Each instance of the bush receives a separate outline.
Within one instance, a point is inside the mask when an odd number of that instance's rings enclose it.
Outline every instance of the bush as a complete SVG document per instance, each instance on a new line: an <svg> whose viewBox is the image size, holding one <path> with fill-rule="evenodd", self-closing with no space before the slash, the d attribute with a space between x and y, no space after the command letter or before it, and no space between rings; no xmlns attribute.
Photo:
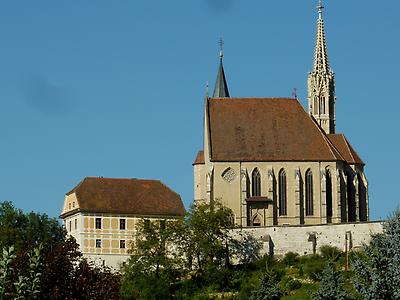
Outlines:
<svg viewBox="0 0 400 300"><path fill-rule="evenodd" d="M287 276L283 278L280 284L281 288L287 293L298 289L302 286L301 282L295 279L288 276Z"/></svg>
<svg viewBox="0 0 400 300"><path fill-rule="evenodd" d="M299 254L297 253L291 252L287 252L282 260L282 262L287 266L293 266L297 264L299 260Z"/></svg>
<svg viewBox="0 0 400 300"><path fill-rule="evenodd" d="M321 256L326 259L328 260L337 261L337 259L341 257L343 253L341 250L336 247L327 245L325 245L320 247Z"/></svg>
<svg viewBox="0 0 400 300"><path fill-rule="evenodd" d="M302 271L306 276L315 281L318 281L321 274L325 266L325 261L321 256L317 255L310 255L312 256L304 257L303 260L303 266Z"/></svg>

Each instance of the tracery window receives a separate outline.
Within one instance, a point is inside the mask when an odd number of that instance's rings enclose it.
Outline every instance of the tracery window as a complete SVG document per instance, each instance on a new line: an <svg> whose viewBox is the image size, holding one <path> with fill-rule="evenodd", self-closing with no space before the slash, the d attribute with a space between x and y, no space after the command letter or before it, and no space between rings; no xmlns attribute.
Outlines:
<svg viewBox="0 0 400 300"><path fill-rule="evenodd" d="M311 169L307 170L305 178L306 184L306 214L307 216L311 216L314 214L313 205L314 205L313 200L313 177Z"/></svg>
<svg viewBox="0 0 400 300"><path fill-rule="evenodd" d="M252 196L261 196L261 176L259 171L257 168L253 170L252 177Z"/></svg>
<svg viewBox="0 0 400 300"><path fill-rule="evenodd" d="M287 186L286 173L284 169L282 169L279 173L279 214L280 216L284 216L287 215Z"/></svg>

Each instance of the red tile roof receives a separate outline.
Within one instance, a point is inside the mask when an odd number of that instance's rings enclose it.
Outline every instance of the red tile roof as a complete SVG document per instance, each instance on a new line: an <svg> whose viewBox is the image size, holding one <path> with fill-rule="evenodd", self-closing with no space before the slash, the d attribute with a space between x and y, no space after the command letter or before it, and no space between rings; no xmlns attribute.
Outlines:
<svg viewBox="0 0 400 300"><path fill-rule="evenodd" d="M214 98L209 100L209 116L211 147L211 161L336 161L344 159L314 120L308 115L297 99L283 98Z"/></svg>
<svg viewBox="0 0 400 300"><path fill-rule="evenodd" d="M198 151L198 152L196 156L196 158L193 164L194 165L203 164L205 163L204 158L204 152L205 151L202 150Z"/></svg>
<svg viewBox="0 0 400 300"><path fill-rule="evenodd" d="M350 144L344 135L345 134L328 134L328 138L331 140L335 147L339 150L341 154L345 159L347 163L352 164L359 164L364 165L364 163L362 160Z"/></svg>
<svg viewBox="0 0 400 300"><path fill-rule="evenodd" d="M77 186L67 193L67 196L75 192L80 211L92 213L108 213L123 214L146 215L181 216L185 214L185 210L180 196L158 180L131 179L119 178L108 178L86 177ZM64 213L62 217L69 213Z"/></svg>

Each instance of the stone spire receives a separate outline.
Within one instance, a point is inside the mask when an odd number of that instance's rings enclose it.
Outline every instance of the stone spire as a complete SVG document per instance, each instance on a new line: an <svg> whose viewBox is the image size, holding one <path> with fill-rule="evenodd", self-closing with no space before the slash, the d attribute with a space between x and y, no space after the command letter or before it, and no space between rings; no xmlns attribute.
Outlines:
<svg viewBox="0 0 400 300"><path fill-rule="evenodd" d="M220 61L217 78L214 90L213 97L214 98L228 98L230 97L226 80L223 65L223 50L222 52L223 44L223 40L221 39L219 43L220 45Z"/></svg>
<svg viewBox="0 0 400 300"><path fill-rule="evenodd" d="M328 58L323 16L323 8L322 1L320 0L317 7L318 11L317 31L313 71L308 74L308 90L309 112L316 120L327 134L335 133L335 83L334 74L330 68Z"/></svg>

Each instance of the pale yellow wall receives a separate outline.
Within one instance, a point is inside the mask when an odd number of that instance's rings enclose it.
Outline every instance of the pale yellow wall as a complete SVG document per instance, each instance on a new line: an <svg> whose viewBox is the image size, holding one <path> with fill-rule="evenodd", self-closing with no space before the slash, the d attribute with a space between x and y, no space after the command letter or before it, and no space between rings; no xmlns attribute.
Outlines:
<svg viewBox="0 0 400 300"><path fill-rule="evenodd" d="M115 254L128 256L128 251L132 244L135 234L135 225L138 220L148 219L152 222L162 219L167 219L171 217L153 217L149 216L145 217L120 215L100 214L83 214L79 212L65 218L64 221L68 234L74 237L84 255L105 254ZM102 229L95 229L95 219L100 217L102 221L101 225ZM120 229L120 219L125 219L125 229ZM101 239L101 248L96 248L96 239ZM125 248L120 248L120 241L125 240ZM69 222L72 221L72 230L69 230ZM77 229L74 228L75 220L77 220Z"/></svg>
<svg viewBox="0 0 400 300"><path fill-rule="evenodd" d="M333 212L332 221L334 223L340 222L340 217L338 204L337 170L343 169L344 164L340 162L211 162L205 156L205 165L195 166L194 174L195 176L195 199L206 199L206 179L207 173L213 173L213 198L219 200L226 206L232 209L235 216L236 225L246 226L246 221L244 216L242 203L245 204L242 193L241 170L246 170L248 176L250 192L251 195L251 187L252 173L255 168L259 169L261 176L261 184L262 196L269 196L269 189L268 170L273 170L274 176L276 181L275 192L275 196L279 205L278 194L278 180L279 172L282 168L286 171L287 187L287 216L278 216L278 225L288 224L293 225L300 224L296 203L296 171L300 170L301 177L303 181L302 199L305 208L305 174L308 169L311 169L313 176L314 216L306 216L304 212L304 220L305 224L322 224L326 223L326 206L323 204L324 200L322 176L328 168L330 170L332 181L332 208ZM233 181L228 182L221 176L228 167L232 169L236 175ZM272 214L267 212L260 212L271 219L265 223L267 226L272 225ZM268 210L273 210L272 205L268 205Z"/></svg>
<svg viewBox="0 0 400 300"><path fill-rule="evenodd" d="M195 201L199 201L204 200L205 190L205 181L204 164L197 164L199 165L194 165L194 199Z"/></svg>

